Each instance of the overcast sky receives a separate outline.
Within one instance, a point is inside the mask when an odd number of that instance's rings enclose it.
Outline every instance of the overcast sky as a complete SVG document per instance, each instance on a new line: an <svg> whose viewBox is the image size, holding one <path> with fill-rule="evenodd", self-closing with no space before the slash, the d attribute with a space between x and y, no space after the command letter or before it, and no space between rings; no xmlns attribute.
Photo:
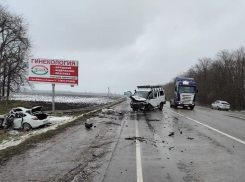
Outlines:
<svg viewBox="0 0 245 182"><path fill-rule="evenodd" d="M199 58L208 57L214 57L218 51L226 49L236 49L241 46L245 46L245 1L241 0L119 0L17 0L1 0L3 5L7 5L12 12L22 15L29 23L29 33L34 45L33 50L33 57L40 58L79 60L79 85L72 88L69 86L56 86L58 90L97 92L107 92L107 87L110 86L112 92L122 93L128 90L133 91L137 85L152 84L163 84L168 82L180 73L186 71L197 63ZM36 89L51 89L51 85L46 84L44 85L36 85Z"/></svg>

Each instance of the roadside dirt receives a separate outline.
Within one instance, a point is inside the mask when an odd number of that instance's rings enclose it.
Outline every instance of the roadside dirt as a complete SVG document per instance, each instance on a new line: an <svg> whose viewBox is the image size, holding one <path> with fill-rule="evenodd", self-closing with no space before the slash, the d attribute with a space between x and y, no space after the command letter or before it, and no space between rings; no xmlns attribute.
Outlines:
<svg viewBox="0 0 245 182"><path fill-rule="evenodd" d="M96 170L104 166L106 159L110 158L111 152L117 141L124 117L124 111L119 113L107 114L98 113L79 119L72 125L63 129L58 133L44 140L37 142L24 143L27 146L32 146L23 153L21 153L10 156L9 160L1 163L0 170L0 179L4 179L4 181L68 181L91 181L94 175L100 173ZM84 125L85 122L94 124L91 130L87 130ZM1 154L0 159L1 161Z"/></svg>

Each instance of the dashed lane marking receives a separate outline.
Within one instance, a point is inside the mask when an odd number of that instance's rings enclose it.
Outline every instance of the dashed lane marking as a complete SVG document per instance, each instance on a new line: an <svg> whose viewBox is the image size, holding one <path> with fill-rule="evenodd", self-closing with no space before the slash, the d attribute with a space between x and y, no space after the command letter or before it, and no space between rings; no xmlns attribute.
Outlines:
<svg viewBox="0 0 245 182"><path fill-rule="evenodd" d="M137 177L137 182L143 182L143 174L142 169L141 156L140 141L139 141L136 139L136 161ZM139 137L138 122L136 118L135 122L136 136L137 137L135 138Z"/></svg>

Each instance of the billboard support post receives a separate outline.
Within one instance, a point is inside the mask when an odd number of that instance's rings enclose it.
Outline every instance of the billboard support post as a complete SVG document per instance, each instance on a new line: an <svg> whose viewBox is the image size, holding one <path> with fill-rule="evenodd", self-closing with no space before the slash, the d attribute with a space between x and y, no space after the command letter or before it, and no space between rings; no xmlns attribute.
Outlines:
<svg viewBox="0 0 245 182"><path fill-rule="evenodd" d="M52 112L55 117L55 84L52 84Z"/></svg>

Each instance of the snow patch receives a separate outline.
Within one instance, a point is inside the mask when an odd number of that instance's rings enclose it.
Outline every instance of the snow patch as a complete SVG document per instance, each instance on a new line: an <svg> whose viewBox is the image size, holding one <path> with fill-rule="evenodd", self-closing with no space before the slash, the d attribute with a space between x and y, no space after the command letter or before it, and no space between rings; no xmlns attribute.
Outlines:
<svg viewBox="0 0 245 182"><path fill-rule="evenodd" d="M32 136L37 135L41 133L43 133L47 131L56 129L58 126L69 122L73 121L79 117L70 117L66 116L62 117L56 117L50 116L49 118L51 123L52 123L51 125L44 128L41 128L29 131L28 133L23 134L23 132L20 132L20 135L18 139L14 138L16 139L13 138L9 140L4 140L0 145L0 150L2 150L8 147L15 146L19 144L28 138Z"/></svg>
<svg viewBox="0 0 245 182"><path fill-rule="evenodd" d="M55 102L60 103L83 103L96 104L100 105L109 103L114 101L113 99L106 97L91 97L73 96L56 96L55 98ZM39 101L48 102L52 102L52 97L48 95L41 95L23 94L12 94L10 100L28 101Z"/></svg>

